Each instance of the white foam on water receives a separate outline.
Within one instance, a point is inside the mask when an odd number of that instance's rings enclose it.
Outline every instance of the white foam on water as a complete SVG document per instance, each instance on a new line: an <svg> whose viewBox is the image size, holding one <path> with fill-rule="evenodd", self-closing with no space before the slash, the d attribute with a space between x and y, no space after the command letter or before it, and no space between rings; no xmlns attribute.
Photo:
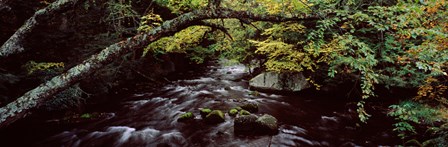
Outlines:
<svg viewBox="0 0 448 147"><path fill-rule="evenodd" d="M224 89L226 88L221 88L213 90L213 92L218 93L224 96L228 96L229 94L230 93L226 90Z"/></svg>
<svg viewBox="0 0 448 147"><path fill-rule="evenodd" d="M330 117L331 116L321 116L321 119L324 121L329 121L338 122L338 118L334 116Z"/></svg>
<svg viewBox="0 0 448 147"><path fill-rule="evenodd" d="M197 83L208 83L217 81L213 78L209 77L201 77L201 78L189 80L184 80L185 83L194 83L192 84Z"/></svg>
<svg viewBox="0 0 448 147"><path fill-rule="evenodd" d="M160 131L152 128L145 128L145 129L138 131L137 131L132 134L132 139L135 140L143 142L153 142L156 137L160 135Z"/></svg>
<svg viewBox="0 0 448 147"><path fill-rule="evenodd" d="M289 126L289 128L281 128L281 132L283 133L295 135L305 135L307 134L307 130L304 129L297 126Z"/></svg>
<svg viewBox="0 0 448 147"><path fill-rule="evenodd" d="M134 128L125 127L121 128L125 130L124 131L123 130L120 138L117 142L117 144L121 144L126 142L131 136L133 132L135 132L136 129Z"/></svg>
<svg viewBox="0 0 448 147"><path fill-rule="evenodd" d="M170 143L177 144L184 144L186 141L187 140L183 137L181 132L175 131L173 132L171 132L162 134L162 142L172 144Z"/></svg>
<svg viewBox="0 0 448 147"><path fill-rule="evenodd" d="M274 136L272 140L273 147L274 146L296 146L300 145L311 146L315 146L316 144L320 144L317 142L315 143L314 141L310 140L309 140L301 136L294 135L290 134L279 134L275 136Z"/></svg>

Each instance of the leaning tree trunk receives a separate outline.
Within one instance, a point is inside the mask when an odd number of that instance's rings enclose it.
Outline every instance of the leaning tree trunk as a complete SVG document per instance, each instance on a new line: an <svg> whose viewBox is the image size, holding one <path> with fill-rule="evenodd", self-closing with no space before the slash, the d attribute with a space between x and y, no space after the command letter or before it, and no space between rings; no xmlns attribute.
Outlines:
<svg viewBox="0 0 448 147"><path fill-rule="evenodd" d="M183 14L171 20L166 21L160 26L144 34L140 34L123 41L114 44L108 47L97 54L92 56L78 65L73 67L61 75L57 76L33 89L27 92L16 100L1 108L0 109L0 129L24 117L31 112L30 109L39 105L51 98L56 94L61 91L76 83L90 74L121 56L133 50L142 48L162 37L171 35L189 26L200 24L202 24L197 22L207 19L224 18L234 18L261 21L270 21L274 22L289 21L295 21L317 19L317 15L310 16L310 15L292 18L269 15L257 15L249 12L241 11L235 11L230 9L220 8L215 8L211 9L203 9Z"/></svg>
<svg viewBox="0 0 448 147"><path fill-rule="evenodd" d="M54 2L45 8L37 11L34 15L30 18L0 47L0 58L9 56L10 55L22 52L26 49L22 46L22 45L25 38L29 36L29 34L31 34L33 30L39 23L46 22L50 19L56 14L64 12L68 9L75 7L75 5L83 2L83 0L59 0L55 2Z"/></svg>

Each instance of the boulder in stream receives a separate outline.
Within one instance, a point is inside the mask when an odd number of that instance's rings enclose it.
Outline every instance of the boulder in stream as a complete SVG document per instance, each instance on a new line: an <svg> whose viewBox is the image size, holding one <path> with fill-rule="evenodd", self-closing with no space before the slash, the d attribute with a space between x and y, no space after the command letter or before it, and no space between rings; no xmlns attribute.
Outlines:
<svg viewBox="0 0 448 147"><path fill-rule="evenodd" d="M258 135L270 135L278 133L278 126L277 119L271 115L265 114L263 116L259 117L255 115L251 114L249 115L241 115L235 118L234 123L234 132L237 134Z"/></svg>
<svg viewBox="0 0 448 147"><path fill-rule="evenodd" d="M243 109L248 111L252 113L254 113L258 112L258 104L254 102L248 102L244 104L240 107Z"/></svg>
<svg viewBox="0 0 448 147"><path fill-rule="evenodd" d="M257 126L260 128L256 130L260 131L263 134L274 134L278 132L278 128L277 119L271 115L265 114L262 116L257 118L259 119L256 120Z"/></svg>
<svg viewBox="0 0 448 147"><path fill-rule="evenodd" d="M278 91L297 92L310 87L310 86L304 75L301 73L285 73L267 72L263 72L250 80L249 83L250 87L256 89L261 90Z"/></svg>
<svg viewBox="0 0 448 147"><path fill-rule="evenodd" d="M179 122L184 122L185 121L194 119L194 116L192 112L187 112L185 113L180 115L180 117L176 120Z"/></svg>
<svg viewBox="0 0 448 147"><path fill-rule="evenodd" d="M256 121L259 118L255 115L251 114L252 115L241 115L235 118L234 123L234 132L237 134L250 134L255 132L257 124Z"/></svg>
<svg viewBox="0 0 448 147"><path fill-rule="evenodd" d="M220 110L214 110L210 112L205 118L205 120L207 123L214 124L220 123L225 121L224 113Z"/></svg>
<svg viewBox="0 0 448 147"><path fill-rule="evenodd" d="M250 115L251 113L249 111L245 110L241 110L239 113L240 116L246 115Z"/></svg>
<svg viewBox="0 0 448 147"><path fill-rule="evenodd" d="M212 110L207 108L201 108L200 110L200 114L202 118L205 118L211 111L212 113Z"/></svg>
<svg viewBox="0 0 448 147"><path fill-rule="evenodd" d="M238 110L235 108L233 108L229 110L229 115L232 116L236 116L238 114Z"/></svg>

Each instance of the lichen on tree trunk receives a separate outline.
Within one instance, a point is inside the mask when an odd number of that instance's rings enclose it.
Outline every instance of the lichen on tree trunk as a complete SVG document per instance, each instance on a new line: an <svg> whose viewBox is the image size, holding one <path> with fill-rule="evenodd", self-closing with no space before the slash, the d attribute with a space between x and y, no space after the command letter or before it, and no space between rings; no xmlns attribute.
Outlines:
<svg viewBox="0 0 448 147"><path fill-rule="evenodd" d="M70 8L72 8L77 4L82 2L84 0L58 0L45 8L37 11L32 17L25 21L25 23L6 41L0 48L0 58L2 57L6 57L10 55L19 53L24 51L25 49L23 46L24 40L32 33L34 28L40 23L44 23L51 19L54 15L65 11Z"/></svg>

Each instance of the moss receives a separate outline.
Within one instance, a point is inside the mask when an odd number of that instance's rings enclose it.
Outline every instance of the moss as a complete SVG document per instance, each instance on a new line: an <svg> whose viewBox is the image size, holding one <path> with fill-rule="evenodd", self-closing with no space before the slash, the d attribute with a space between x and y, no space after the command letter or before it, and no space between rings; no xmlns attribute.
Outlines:
<svg viewBox="0 0 448 147"><path fill-rule="evenodd" d="M203 117L201 118L205 118L211 111L212 113L212 110L208 108L204 108L200 109L200 115Z"/></svg>
<svg viewBox="0 0 448 147"><path fill-rule="evenodd" d="M239 115L243 115L241 116L246 115L250 115L251 113L249 111L245 110L241 110L239 113Z"/></svg>
<svg viewBox="0 0 448 147"><path fill-rule="evenodd" d="M192 112L187 112L185 113L180 115L180 117L178 119L179 123L180 122L192 119L194 118L194 116Z"/></svg>
<svg viewBox="0 0 448 147"><path fill-rule="evenodd" d="M205 118L206 122L214 124L217 123L224 122L225 120L224 113L220 110L214 110L208 114Z"/></svg>
<svg viewBox="0 0 448 147"><path fill-rule="evenodd" d="M277 119L274 117L270 115L266 114L264 114L264 115L258 118L256 122L260 125L261 128L260 129L270 132L274 133L275 132L276 132L278 128Z"/></svg>
<svg viewBox="0 0 448 147"><path fill-rule="evenodd" d="M86 114L83 114L79 117L82 118L87 119L92 118L92 114L88 113L84 113Z"/></svg>
<svg viewBox="0 0 448 147"><path fill-rule="evenodd" d="M65 66L63 62L44 62L38 63L34 61L29 61L28 63L24 65L29 74L31 74L37 71L43 71L54 72L58 72L62 71Z"/></svg>
<svg viewBox="0 0 448 147"><path fill-rule="evenodd" d="M232 116L236 116L236 115L238 112L238 110L234 108L229 110L229 115Z"/></svg>

